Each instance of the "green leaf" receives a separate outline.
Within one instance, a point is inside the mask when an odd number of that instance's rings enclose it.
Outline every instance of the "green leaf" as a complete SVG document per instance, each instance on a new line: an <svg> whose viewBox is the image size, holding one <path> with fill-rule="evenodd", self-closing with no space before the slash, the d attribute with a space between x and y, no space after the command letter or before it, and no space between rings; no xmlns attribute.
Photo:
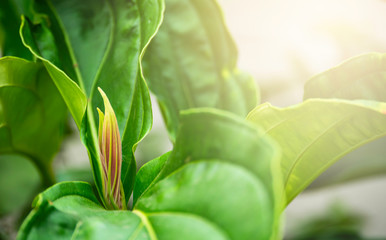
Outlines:
<svg viewBox="0 0 386 240"><path fill-rule="evenodd" d="M45 59L45 55L49 55L49 58L56 58L57 53L56 50L57 50L52 38L52 34L48 31L44 25L33 26L31 22L23 17L21 27L22 41L38 59L42 60L43 63L58 89L67 105L79 129L80 126L85 109L86 109L87 101L86 97L77 84L73 81L72 81L68 75L57 67L52 63L60 60L54 60L50 61ZM41 51L36 44L37 41L42 41L43 46ZM37 32L32 32L31 28L38 29ZM33 39L38 37L40 39ZM49 47L44 45L48 45L49 42ZM55 48L52 50L49 48ZM42 51L43 54L39 52Z"/></svg>
<svg viewBox="0 0 386 240"><path fill-rule="evenodd" d="M283 200L281 194L281 179L279 163L279 156L275 144L254 126L245 121L245 120L227 112L214 109L193 109L184 111L181 117L180 127L174 148L172 152L158 175L151 184L146 180L146 185L150 186L144 191L143 195L138 197L138 201L151 190L155 183L163 179L188 163L204 159L217 159L240 166L253 175L263 183L269 198L269 204L267 207L271 212L270 219L267 220L272 228L276 229L276 224L283 206ZM153 179L154 173L145 165L144 170L139 173L142 178L146 178L147 171L149 180ZM139 208L138 203L134 207ZM149 166L153 165L152 161Z"/></svg>
<svg viewBox="0 0 386 240"><path fill-rule="evenodd" d="M179 121L179 114L181 110L199 107L211 107L228 110L244 117L258 102L257 92L254 80L247 74L241 72L236 68L237 52L234 42L224 24L223 16L216 2L212 0L166 0L166 7L165 18L161 27L154 40L150 43L149 48L144 58L144 72L150 88L156 96L163 114L170 137L174 143L176 137Z"/></svg>
<svg viewBox="0 0 386 240"><path fill-rule="evenodd" d="M308 81L305 85L304 99L313 98L337 98L350 100L355 99L375 100L377 101L386 102L385 92L386 90L386 54L380 53L369 53L354 57L331 69L315 76ZM385 162L383 156L385 156L385 149L381 143L386 141L386 136L379 141L370 143L365 146L346 156L336 165L323 174L317 182L310 186L318 187L384 173L386 168ZM344 167L344 172L341 171Z"/></svg>
<svg viewBox="0 0 386 240"><path fill-rule="evenodd" d="M67 113L66 107L64 102L42 64L30 62L22 59L11 57L5 57L0 59L0 154L16 153L24 156L30 159L35 163L43 177L43 184L50 185L54 182L54 178L51 165L54 154L58 151L63 135L64 124L66 119Z"/></svg>
<svg viewBox="0 0 386 240"><path fill-rule="evenodd" d="M209 161L197 161L186 165L156 184L139 199L135 209L142 211L145 216L148 217L151 224L158 224L152 222L152 213L159 214L159 213L180 214L189 214L197 218L207 220L217 232L216 237L220 239L269 239L272 228L271 221L272 213L269 196L263 183L247 170L234 164L226 163L214 159ZM194 239L201 239L196 237L195 232L192 232ZM213 239L207 235L206 239ZM157 234L157 227L154 232Z"/></svg>
<svg viewBox="0 0 386 240"><path fill-rule="evenodd" d="M266 134L270 136L279 143L282 149L283 153L281 164L284 180L287 203L289 203L317 177L332 164L338 160L344 155L353 150L366 143L386 135L386 107L385 103L369 101L352 101L332 99L330 100L317 99L313 100L311 99L294 106L282 109L274 107L269 104L262 104L252 111L248 116L248 120L263 128Z"/></svg>
<svg viewBox="0 0 386 240"><path fill-rule="evenodd" d="M44 1L35 1L33 7L38 14L31 13L28 17L35 21L26 21L22 28L22 35L25 43L37 57L42 59L56 82L68 105L74 104L72 113L79 127L87 125L87 136L82 136L91 156L92 166L98 166L99 158L97 146L97 132L95 122L97 115L96 107L102 108L103 104L101 97L95 93L97 86L101 87L107 95L116 114L122 140L123 159L122 170L122 180L127 199L129 199L133 186L136 169L133 153L137 144L150 130L152 122L150 99L148 89L142 75L141 59L147 45L157 31L163 16L163 1L157 0L132 1L116 0L107 1L99 0L78 1L74 0L67 1L53 0L52 4ZM74 110L84 109L87 95L88 103L86 118L87 124L82 123L83 113ZM100 170L94 167L94 174ZM84 128L82 132L86 134Z"/></svg>
<svg viewBox="0 0 386 240"><path fill-rule="evenodd" d="M38 196L35 201L35 208L26 219L19 230L18 237L19 240L27 239L31 240L36 239L118 239L154 239L177 240L182 238L187 239L227 239L219 229L207 220L191 214L177 213L149 213L148 218L143 218L144 214L138 211L133 212L127 211L107 211L100 206L95 197L89 184L81 182L65 182L54 185Z"/></svg>
<svg viewBox="0 0 386 240"><path fill-rule="evenodd" d="M134 206L137 201L137 200L150 185L154 180L157 176L163 167L165 162L169 158L170 152L169 152L165 154L148 162L142 166L138 172L136 177L135 182L133 193L133 204Z"/></svg>
<svg viewBox="0 0 386 240"><path fill-rule="evenodd" d="M313 98L329 98L354 99L360 99L381 101L386 103L386 54L376 53L368 53L352 58L333 68L327 71L317 75L312 78L305 84L304 99Z"/></svg>
<svg viewBox="0 0 386 240"><path fill-rule="evenodd" d="M385 159L386 153L386 137L381 137L381 138L364 145L346 155L317 178L307 189L312 189L331 186L331 185L340 184L355 180L358 180L371 177L385 175L386 171L386 163Z"/></svg>
<svg viewBox="0 0 386 240"><path fill-rule="evenodd" d="M23 58L28 60L32 60L32 56L28 49L24 47L21 41L19 33L19 27L21 22L19 10L18 5L12 0L2 0L0 3L0 56L14 56Z"/></svg>

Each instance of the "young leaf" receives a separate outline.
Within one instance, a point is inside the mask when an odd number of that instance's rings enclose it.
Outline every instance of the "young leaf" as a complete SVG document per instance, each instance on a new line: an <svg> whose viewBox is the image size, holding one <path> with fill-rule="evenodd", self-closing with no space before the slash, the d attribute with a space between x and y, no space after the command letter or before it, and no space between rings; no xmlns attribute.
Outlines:
<svg viewBox="0 0 386 240"><path fill-rule="evenodd" d="M274 107L269 104L263 104L254 109L248 116L248 120L263 128L266 134L272 137L281 146L283 155L281 161L281 166L284 179L284 185L287 198L287 203L289 203L317 177L326 169L344 155L353 150L366 143L386 135L386 107L385 103L374 102L370 101L352 101L332 99L328 100L318 99L312 99L294 106L282 109Z"/></svg>
<svg viewBox="0 0 386 240"><path fill-rule="evenodd" d="M233 112L244 117L258 102L257 92L254 80L247 74L238 71L236 66L237 52L234 42L224 24L223 16L215 0L166 0L166 7L165 18L161 27L154 40L150 43L149 48L144 58L144 71L151 90L156 95L171 139L174 143L177 133L180 111L185 109L201 107L213 107Z"/></svg>
<svg viewBox="0 0 386 240"><path fill-rule="evenodd" d="M93 166L98 166L99 158L92 154L97 152L97 138L95 120L98 115L96 108L103 105L101 97L95 97L96 86L100 86L106 93L116 114L122 141L123 158L122 169L122 180L127 199L129 199L133 187L136 168L133 152L137 144L146 134L150 130L152 120L150 99L147 87L142 75L141 59L147 45L157 31L162 19L164 6L162 0L152 0L129 2L122 0L97 0L80 1L72 0L67 1L53 0L52 4L44 1L35 1L34 8L39 14L29 14L30 19L36 18L40 21L30 22L27 26L26 21L22 28L22 35L24 42L34 54L45 62L53 78L57 77L56 84L65 98L75 100L83 107L85 103L85 99L82 94L88 97L87 113L82 125L87 128L82 130L82 138L88 148ZM75 82L78 83L80 94L75 99L72 92L67 86L73 86ZM83 115L76 114L75 118L80 127ZM93 168L94 174L100 170ZM46 17L41 17L42 13Z"/></svg>
<svg viewBox="0 0 386 240"><path fill-rule="evenodd" d="M52 81L41 63L35 63L13 57L5 57L0 59L0 153L13 153L20 154L30 159L35 163L43 177L43 183L48 186L54 183L54 178L51 164L54 154L58 151L63 135L63 129L67 114L66 106Z"/></svg>
<svg viewBox="0 0 386 240"><path fill-rule="evenodd" d="M169 152L165 154L144 164L139 170L136 177L133 192L133 204L134 206L138 199L150 185L154 180L157 176L161 170L163 168L166 161L169 157L171 152Z"/></svg>

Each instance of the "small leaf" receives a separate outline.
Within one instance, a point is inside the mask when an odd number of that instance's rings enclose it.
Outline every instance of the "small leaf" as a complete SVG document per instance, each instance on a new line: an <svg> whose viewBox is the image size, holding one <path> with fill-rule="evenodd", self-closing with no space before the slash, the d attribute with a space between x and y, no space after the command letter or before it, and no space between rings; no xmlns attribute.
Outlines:
<svg viewBox="0 0 386 240"><path fill-rule="evenodd" d="M283 154L281 161L281 166L284 179L285 189L288 204L318 176L331 165L338 160L344 155L366 143L386 135L386 115L382 113L386 108L385 103L374 102L370 101L352 101L332 99L328 100L318 99L312 99L294 106L282 109L274 107L269 104L263 104L254 109L248 116L248 120L263 128L266 134L272 137L281 146Z"/></svg>
<svg viewBox="0 0 386 240"><path fill-rule="evenodd" d="M142 166L138 172L136 177L135 182L133 193L133 204L134 206L137 201L137 200L144 192L150 185L158 175L161 170L163 167L167 159L169 158L170 152L169 152L165 154L148 162Z"/></svg>
<svg viewBox="0 0 386 240"><path fill-rule="evenodd" d="M171 139L174 143L176 137L179 121L179 112L190 108L207 107L217 108L233 112L244 117L256 106L258 100L255 82L249 75L241 72L236 68L237 56L236 46L224 24L223 16L215 0L166 0L166 7L165 18L161 27L154 40L150 43L149 48L144 58L144 72L151 91L156 95Z"/></svg>

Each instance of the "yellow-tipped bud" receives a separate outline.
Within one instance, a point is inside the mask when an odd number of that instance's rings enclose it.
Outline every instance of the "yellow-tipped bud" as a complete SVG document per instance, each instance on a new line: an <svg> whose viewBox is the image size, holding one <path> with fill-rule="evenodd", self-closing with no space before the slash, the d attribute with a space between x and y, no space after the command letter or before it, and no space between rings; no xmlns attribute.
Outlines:
<svg viewBox="0 0 386 240"><path fill-rule="evenodd" d="M107 208L114 209L125 209L125 202L121 200L125 193L121 193L121 176L122 154L121 142L117 120L113 109L105 93L99 88L98 89L104 101L105 113L103 113L98 107L99 119L99 146L101 163L103 171L102 182L103 180L103 186L104 200Z"/></svg>

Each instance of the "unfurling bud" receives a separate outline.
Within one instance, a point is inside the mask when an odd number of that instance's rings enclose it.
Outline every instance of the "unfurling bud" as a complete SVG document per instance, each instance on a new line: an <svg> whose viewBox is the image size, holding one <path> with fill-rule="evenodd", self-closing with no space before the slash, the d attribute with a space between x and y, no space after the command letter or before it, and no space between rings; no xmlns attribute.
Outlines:
<svg viewBox="0 0 386 240"><path fill-rule="evenodd" d="M99 115L99 146L101 163L103 171L102 170L103 194L106 208L113 209L126 209L126 204L124 198L123 188L121 186L121 176L122 154L121 142L117 120L113 109L105 93L99 88L98 89L104 101L105 114L98 108L97 108Z"/></svg>

